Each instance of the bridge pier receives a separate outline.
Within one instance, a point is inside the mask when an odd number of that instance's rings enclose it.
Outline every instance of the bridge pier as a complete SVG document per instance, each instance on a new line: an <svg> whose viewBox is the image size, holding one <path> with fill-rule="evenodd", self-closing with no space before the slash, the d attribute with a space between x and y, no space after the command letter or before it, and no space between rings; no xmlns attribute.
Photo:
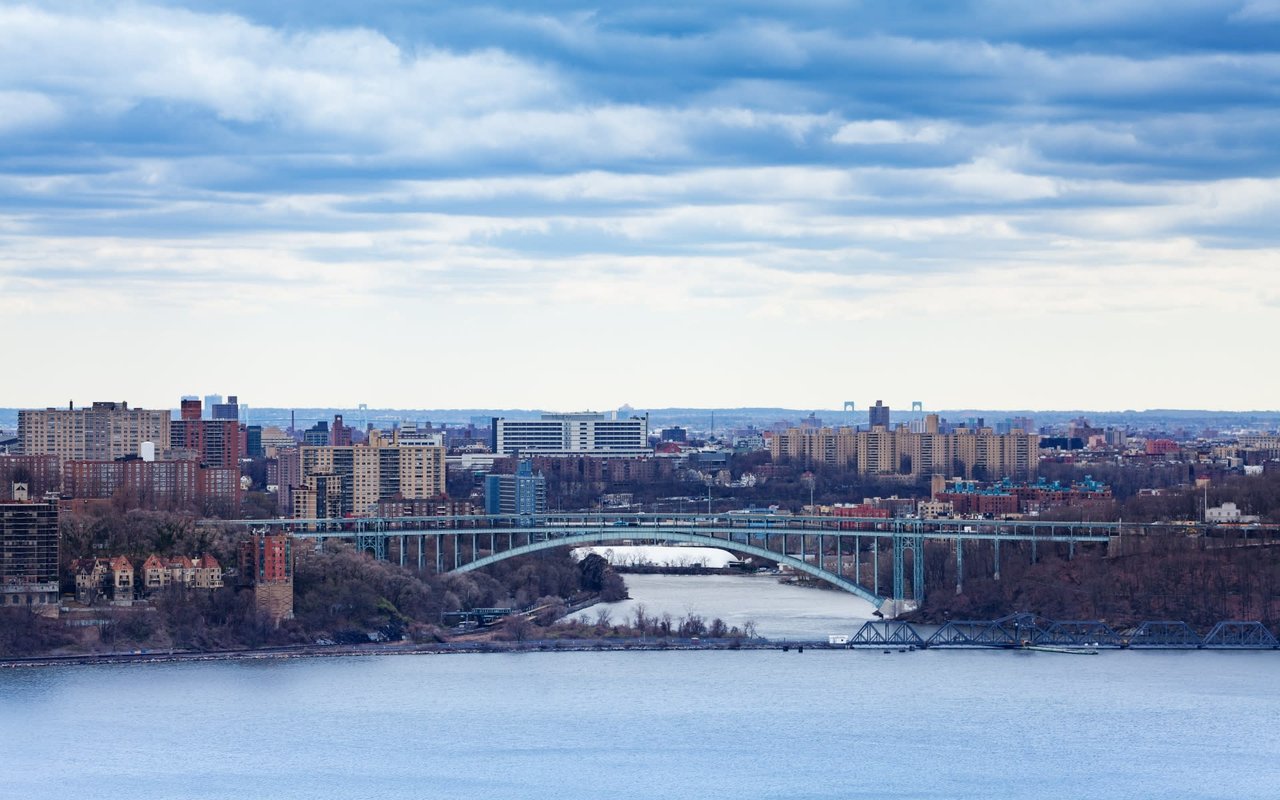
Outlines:
<svg viewBox="0 0 1280 800"><path fill-rule="evenodd" d="M878 567L879 539L873 537L873 583L874 581L873 593L880 596L879 585L879 571Z"/></svg>
<svg viewBox="0 0 1280 800"><path fill-rule="evenodd" d="M902 603L905 598L905 555L908 550L912 553L913 568L912 577L913 598L917 605L923 601L924 596L923 575L924 571L923 546L923 536L918 533L906 533L896 532L893 537L894 577L893 596L896 603Z"/></svg>
<svg viewBox="0 0 1280 800"><path fill-rule="evenodd" d="M956 553L956 581L955 592L958 596L963 593L963 577L964 573L963 556L964 541L959 539L955 541Z"/></svg>

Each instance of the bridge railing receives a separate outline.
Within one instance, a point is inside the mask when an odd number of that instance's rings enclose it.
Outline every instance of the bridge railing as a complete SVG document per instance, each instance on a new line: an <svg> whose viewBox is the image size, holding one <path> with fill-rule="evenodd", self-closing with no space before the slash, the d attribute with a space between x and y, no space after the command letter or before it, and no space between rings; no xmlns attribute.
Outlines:
<svg viewBox="0 0 1280 800"><path fill-rule="evenodd" d="M677 529L700 528L722 530L855 535L882 538L906 533L964 538L960 534L1027 536L1084 536L1113 537L1164 535L1197 535L1254 537L1280 537L1280 526L1219 526L1196 523L1129 523L1111 522L951 518L947 519L763 515L725 513L713 514L571 512L536 515L461 515L300 519L288 518L254 520L207 521L207 523L336 535L373 532L492 529L629 527L655 529Z"/></svg>

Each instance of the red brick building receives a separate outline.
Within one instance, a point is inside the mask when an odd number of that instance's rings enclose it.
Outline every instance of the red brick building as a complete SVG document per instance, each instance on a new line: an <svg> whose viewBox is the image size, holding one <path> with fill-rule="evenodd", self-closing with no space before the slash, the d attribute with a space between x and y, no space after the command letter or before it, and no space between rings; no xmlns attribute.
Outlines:
<svg viewBox="0 0 1280 800"><path fill-rule="evenodd" d="M61 472L61 461L57 455L0 455L0 501L13 500L12 487L14 483L23 483L27 485L27 496L34 498L42 498L48 493L59 493L62 487Z"/></svg>
<svg viewBox="0 0 1280 800"><path fill-rule="evenodd" d="M293 617L293 539L285 534L254 533L240 543L238 561L240 580L253 586L256 610L270 618L277 626L283 620Z"/></svg>
<svg viewBox="0 0 1280 800"><path fill-rule="evenodd" d="M63 493L66 498L76 500L118 500L133 508L167 511L199 511L234 516L240 513L240 482L239 469L206 467L193 460L151 462L138 459L115 461L66 461L63 479Z"/></svg>
<svg viewBox="0 0 1280 800"><path fill-rule="evenodd" d="M863 519L887 519L891 517L890 509L878 507L864 503L860 504L838 504L832 507L832 516L841 517L849 517ZM840 524L840 530L872 530L877 523L862 522L849 522Z"/></svg>

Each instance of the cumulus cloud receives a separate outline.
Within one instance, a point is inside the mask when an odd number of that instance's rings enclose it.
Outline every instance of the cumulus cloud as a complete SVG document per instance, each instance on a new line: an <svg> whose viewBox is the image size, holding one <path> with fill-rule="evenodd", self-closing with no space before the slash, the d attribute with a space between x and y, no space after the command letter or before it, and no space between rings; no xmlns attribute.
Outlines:
<svg viewBox="0 0 1280 800"><path fill-rule="evenodd" d="M1272 319L1277 295L1275 219L1280 213L1280 123L1274 114L1280 55L1259 35L1275 4L1216 0L1188 9L1135 0L1097 6L1064 0L1033 10L995 0L912 15L877 6L833 16L823 4L758 9L749 18L715 4L659 15L624 2L593 10L547 11L438 4L412 12L373 3L355 26L338 7L309 3L305 20L265 4L220 13L171 5L58 3L0 8L0 327L46 324L75 308L140 315L181 308L235 326L263 315L297 323L317 308L348 315L416 302L455 326L482 315L497 335L518 335L520 314L578 319L606 308L609 320L627 321L660 351L683 347L675 326L649 327L644 320L673 312L708 316L722 331L752 319L786 339L786 325L883 325L909 316L916 331L944 337L970 309L1029 325L1049 310L1113 331L1136 315L1207 313Z"/></svg>

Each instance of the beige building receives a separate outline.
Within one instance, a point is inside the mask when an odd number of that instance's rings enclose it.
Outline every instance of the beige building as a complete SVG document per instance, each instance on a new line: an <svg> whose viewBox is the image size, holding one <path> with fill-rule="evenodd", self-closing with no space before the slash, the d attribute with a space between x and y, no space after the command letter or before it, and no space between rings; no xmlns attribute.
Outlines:
<svg viewBox="0 0 1280 800"><path fill-rule="evenodd" d="M422 500L442 497L445 493L445 448L437 445L408 445L372 431L368 444L345 446L304 446L300 448L301 486L293 492L292 508L295 518L326 518L351 514L362 516L376 513L378 501L389 499Z"/></svg>
<svg viewBox="0 0 1280 800"><path fill-rule="evenodd" d="M91 407L76 409L19 410L18 435L23 455L56 455L62 462L74 460L110 461L123 457L139 455L143 441L154 443L156 455L170 449L170 410L129 409L125 402L94 402Z"/></svg>
<svg viewBox="0 0 1280 800"><path fill-rule="evenodd" d="M928 415L923 432L915 433L902 426L891 430L880 425L866 431L849 428L791 429L773 436L770 443L771 456L775 462L789 462L812 466L822 465L855 470L862 475L918 477L933 475L971 479L979 478L1024 477L1035 474L1038 464L1039 435L1017 431L1007 434L997 434L990 428L961 428L951 433L940 433L937 415Z"/></svg>
<svg viewBox="0 0 1280 800"><path fill-rule="evenodd" d="M124 555L110 558L77 559L70 564L75 577L77 601L90 605L100 597L105 596L114 602L128 602L134 600L135 580L135 572L131 562Z"/></svg>
<svg viewBox="0 0 1280 800"><path fill-rule="evenodd" d="M143 586L147 592L153 592L172 585L201 589L217 589L223 586L222 568L215 558L206 554L195 559L185 556L172 556L164 559L154 553L145 560L142 568Z"/></svg>

